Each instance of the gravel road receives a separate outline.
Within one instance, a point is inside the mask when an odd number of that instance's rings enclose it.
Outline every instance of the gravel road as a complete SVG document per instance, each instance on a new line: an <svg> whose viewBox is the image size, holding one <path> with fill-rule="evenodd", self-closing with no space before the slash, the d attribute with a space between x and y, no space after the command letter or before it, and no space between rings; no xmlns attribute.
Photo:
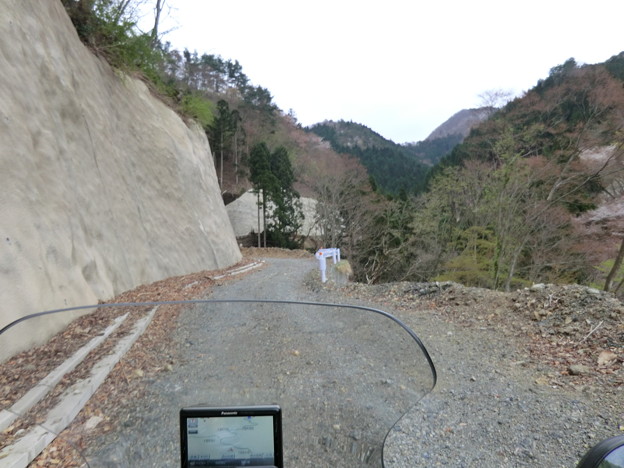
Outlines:
<svg viewBox="0 0 624 468"><path fill-rule="evenodd" d="M363 466L380 467L383 438L396 420L432 386L432 372L417 343L400 325L379 314L341 307L324 307L289 304L236 302L220 304L202 304L184 311L180 316L166 360L176 355L176 364L169 373L159 375L148 385L144 399L126 402L116 410L119 429L99 442L100 449L90 451L89 462L91 466L177 466L179 434L177 415L180 408L191 406L223 406L279 403L283 409L285 465L293 467L342 467ZM314 259L267 259L268 265L263 270L216 287L210 296L211 300L243 299L282 301L331 301L331 297L318 290L314 292L304 284L317 265Z"/></svg>
<svg viewBox="0 0 624 468"><path fill-rule="evenodd" d="M140 466L178 466L178 412L180 407L199 404L280 403L285 410L285 456L286 466L379 466L380 432L370 428L379 422L388 428L400 413L423 393L430 381L423 366L416 369L403 363L403 357L415 352L413 343L394 341L391 349L370 338L372 334L386 340L398 336L396 329L371 319L364 320L331 310L313 315L292 309L283 314L273 307L244 305L213 312L208 323L206 310L196 308L182 315L172 341L172 353L179 357L172 371L152 381L142 402L128 401L118 409L120 429L100 442L100 449L90 452L90 466L139 466L132 460L141 460ZM383 452L387 467L447 466L452 467L573 467L588 446L617 433L621 418L620 393L604 399L594 391L567 391L535 383L538 370L527 365L522 345L489 328L463 328L425 311L414 310L391 311L391 304L380 306L368 301L368 305L390 311L410 326L424 341L438 369L438 386L410 410L391 432ZM267 259L267 268L215 288L210 299L258 299L365 303L336 289L310 288L310 274L317 266L313 259ZM350 453L348 462L342 453Z"/></svg>

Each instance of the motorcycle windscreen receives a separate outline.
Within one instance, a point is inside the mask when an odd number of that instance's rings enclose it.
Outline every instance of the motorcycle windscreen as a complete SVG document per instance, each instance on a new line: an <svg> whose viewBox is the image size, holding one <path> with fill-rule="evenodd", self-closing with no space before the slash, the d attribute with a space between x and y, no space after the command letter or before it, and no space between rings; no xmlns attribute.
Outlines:
<svg viewBox="0 0 624 468"><path fill-rule="evenodd" d="M128 466L181 466L179 414L182 408L195 407L208 408L268 405L278 405L281 409L283 463L287 467L319 467L383 466L383 442L395 423L435 385L435 371L426 350L415 334L396 318L382 311L353 306L284 302L240 301L197 301L183 304L180 312L172 315L165 334L155 335L158 343L139 339L121 361L135 358L151 370L133 369L117 389L109 377L60 437L68 440L90 467ZM219 439L222 460L228 462L216 465L195 460L190 466L250 466L254 459L253 440L247 432L232 430L229 437ZM111 307L111 321L126 317L136 320L167 322L172 305L144 304L135 306ZM30 430L22 420L29 419L49 432L61 432L43 412L55 407L48 402L45 409L37 405L11 425L22 425L24 434ZM117 346L107 342L133 335L134 325L123 332L114 332L98 346L109 346L112 356ZM87 358L74 370L75 380L91 374L81 366L95 366L96 359ZM15 333L24 333L24 323L0 335L0 341ZM64 392L77 392L69 387L44 398L62 400ZM16 405L16 395L3 399L10 405ZM12 434L10 444L18 443L20 437ZM11 394L10 385L4 385L4 392ZM102 305L94 314L107 308Z"/></svg>

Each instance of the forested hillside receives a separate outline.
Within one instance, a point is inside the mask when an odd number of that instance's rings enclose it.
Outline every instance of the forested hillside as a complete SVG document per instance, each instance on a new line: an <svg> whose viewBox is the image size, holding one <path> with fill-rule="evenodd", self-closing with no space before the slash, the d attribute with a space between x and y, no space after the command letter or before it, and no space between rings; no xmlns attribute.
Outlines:
<svg viewBox="0 0 624 468"><path fill-rule="evenodd" d="M353 122L323 122L304 132L294 116L275 107L269 90L252 84L237 61L197 52L173 50L154 33L138 34L130 21L117 21L114 14L100 16L94 9L84 18L76 0L63 0L84 41L122 70L138 71L150 82L154 92L182 114L198 120L209 135L222 192L240 193L254 184L250 179L249 154L256 145L265 144L270 154L287 154L293 169L296 190L317 199L323 245L339 245L352 264L357 280L371 282L402 280L448 280L497 289L511 289L535 282L576 282L616 290L623 284L621 270L624 248L620 249L622 238L622 127L624 123L624 54L617 55L604 64L579 65L572 59L552 68L548 77L476 126L459 146L451 133L439 141L400 146ZM114 10L129 2L95 0L95 4ZM427 165L446 152L451 151L430 171Z"/></svg>
<svg viewBox="0 0 624 468"><path fill-rule="evenodd" d="M464 143L456 147L430 175L427 191L416 203L415 212L402 254L406 276L419 275L428 278L450 279L481 286L507 289L534 282L573 282L594 284L606 288L619 287L622 278L616 256L621 240L621 211L611 209L609 216L599 215L594 209L621 201L622 165L622 126L624 122L624 90L621 72L624 57L621 53L604 64L580 66L572 59L552 69L549 75L523 96L511 102L485 122L474 129Z"/></svg>
<svg viewBox="0 0 624 468"><path fill-rule="evenodd" d="M437 165L441 159L450 153L457 145L463 141L464 137L462 133L447 134L449 135L433 138L428 138L422 141L401 145L405 153L409 155L427 166L431 167Z"/></svg>
<svg viewBox="0 0 624 468"><path fill-rule="evenodd" d="M341 155L334 151L319 138L304 132L293 116L285 113L275 105L268 89L252 85L239 62L213 55L162 48L164 61L159 72L166 85L168 95L173 94L173 103L181 112L202 122L210 141L222 190L236 196L251 187L249 157L254 146L263 142L272 150L280 147L285 149L297 176L296 187L302 194L309 196L314 194L319 177L330 169L335 174L346 172L364 173L363 168L350 155Z"/></svg>
<svg viewBox="0 0 624 468"><path fill-rule="evenodd" d="M486 118L492 108L486 109L472 109L460 111L438 127L427 139L414 143L398 144L385 138L366 126L354 122L338 121L327 121L310 126L307 130L321 137L330 144L333 149L342 154L351 154L358 158L367 169L370 176L382 191L394 195L405 193L416 194L423 190L425 181L430 168L438 164L442 158L448 155L467 136L471 129Z"/></svg>
<svg viewBox="0 0 624 468"><path fill-rule="evenodd" d="M622 197L624 158L622 131L624 123L624 54L618 54L603 64L579 65L572 59L552 68L548 76L474 128L462 144L455 146L445 158L429 172L423 192L417 196L391 200L375 205L367 238L360 241L352 256L358 278L367 282L452 280L468 285L507 290L535 283L579 283L619 292L624 282L623 261L624 201ZM328 139L336 137L331 127L325 130ZM351 144L367 141L351 137Z"/></svg>
<svg viewBox="0 0 624 468"><path fill-rule="evenodd" d="M428 167L403 146L386 139L366 126L352 122L340 121L336 122L327 121L310 126L309 131L329 142L334 150L342 154L348 154L356 156L366 168L372 180L383 191L395 195L402 193L414 193L422 189Z"/></svg>

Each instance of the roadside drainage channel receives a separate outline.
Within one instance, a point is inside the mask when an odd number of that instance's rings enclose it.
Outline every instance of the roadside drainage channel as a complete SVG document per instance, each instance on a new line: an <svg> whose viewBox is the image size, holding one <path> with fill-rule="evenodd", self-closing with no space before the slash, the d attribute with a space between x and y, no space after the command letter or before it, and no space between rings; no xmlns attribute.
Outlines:
<svg viewBox="0 0 624 468"><path fill-rule="evenodd" d="M11 445L7 446L0 451L0 466L8 468L26 468L75 418L106 378L113 368L148 327L158 307L154 307L147 315L136 323L132 333L119 341L113 353L104 357L92 368L90 376L77 382L63 393L58 404L48 412L45 422L29 428L23 436ZM7 410L0 411L0 433L17 419L26 413L47 395L62 378L66 374L71 371L94 349L98 346L120 326L127 317L127 314L117 318L101 335L94 338L49 374ZM265 262L256 262L229 271L211 279L219 279L245 273L261 266Z"/></svg>
<svg viewBox="0 0 624 468"><path fill-rule="evenodd" d="M111 326L106 328L102 334L94 338L76 352L68 359L51 372L34 387L23 396L14 404L8 409L3 409L0 413L0 432L4 431L19 417L23 416L46 396L58 383L62 379L64 375L72 371L76 366L82 362L87 355L113 333L123 322L127 318L128 314L126 314L116 318Z"/></svg>
<svg viewBox="0 0 624 468"><path fill-rule="evenodd" d="M3 467L12 468L24 468L40 454L73 420L106 378L110 372L117 363L146 329L153 317L158 307L154 307L146 316L137 322L131 334L121 339L117 344L113 353L104 357L92 368L90 376L77 382L63 393L58 404L50 410L44 423L32 427L18 440L13 444L4 448L0 453L0 463Z"/></svg>
<svg viewBox="0 0 624 468"><path fill-rule="evenodd" d="M265 263L263 262L253 262L253 263L234 269L230 270L222 275L211 277L211 279L216 280L231 276L234 276L240 274L245 273L261 266Z"/></svg>

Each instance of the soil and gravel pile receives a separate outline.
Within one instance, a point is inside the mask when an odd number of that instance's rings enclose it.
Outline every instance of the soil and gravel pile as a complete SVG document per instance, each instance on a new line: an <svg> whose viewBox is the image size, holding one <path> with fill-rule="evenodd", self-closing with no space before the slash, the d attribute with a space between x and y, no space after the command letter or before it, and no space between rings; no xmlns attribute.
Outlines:
<svg viewBox="0 0 624 468"><path fill-rule="evenodd" d="M620 386L624 384L622 365L624 358L624 304L611 294L591 288L575 285L538 284L521 290L506 293L477 288L465 287L459 284L446 282L442 283L395 283L380 285L351 284L341 289L346 293L364 299L379 302L404 310L429 310L449 321L459 325L478 327L485 326L497 328L501 334L515 337L530 352L529 357L535 362L552 365L562 375L573 375L582 377L582 382Z"/></svg>
<svg viewBox="0 0 624 468"><path fill-rule="evenodd" d="M516 467L530 466L573 467L587 449L602 439L623 433L624 429L624 317L622 302L610 294L579 286L536 285L530 288L508 293L466 287L451 283L395 283L375 286L352 284L335 290L354 299L374 303L393 311L418 333L431 353L438 372L438 385L397 426L386 443L386 465L394 467L436 466L475 467L493 466Z"/></svg>

